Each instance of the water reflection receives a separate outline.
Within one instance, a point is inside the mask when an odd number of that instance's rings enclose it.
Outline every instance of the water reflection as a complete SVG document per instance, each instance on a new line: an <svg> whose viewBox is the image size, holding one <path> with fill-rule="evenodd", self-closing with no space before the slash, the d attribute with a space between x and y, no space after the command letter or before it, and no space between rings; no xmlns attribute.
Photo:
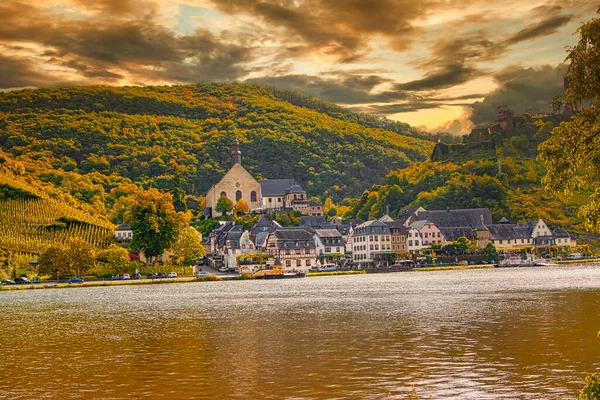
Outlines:
<svg viewBox="0 0 600 400"><path fill-rule="evenodd" d="M0 361L0 398L367 398L400 398L413 386L425 397L466 399L483 398L575 398L587 371L598 369L600 314L600 267L570 267L458 271L311 278L279 281L214 282L144 286L106 287L0 293L0 347L4 353Z"/></svg>

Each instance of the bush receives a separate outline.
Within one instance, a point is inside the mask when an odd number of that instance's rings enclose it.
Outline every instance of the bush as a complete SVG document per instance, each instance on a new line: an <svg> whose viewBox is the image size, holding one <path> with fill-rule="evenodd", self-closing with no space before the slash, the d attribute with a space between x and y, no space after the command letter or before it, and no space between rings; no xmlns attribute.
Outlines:
<svg viewBox="0 0 600 400"><path fill-rule="evenodd" d="M580 392L578 399L581 400L600 400L600 380L597 374L589 374L585 380L585 385Z"/></svg>

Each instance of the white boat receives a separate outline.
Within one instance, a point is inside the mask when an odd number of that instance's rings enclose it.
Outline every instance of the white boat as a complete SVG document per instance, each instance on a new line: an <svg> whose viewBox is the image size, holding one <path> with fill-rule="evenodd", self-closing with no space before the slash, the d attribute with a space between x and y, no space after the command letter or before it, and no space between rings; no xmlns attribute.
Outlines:
<svg viewBox="0 0 600 400"><path fill-rule="evenodd" d="M529 266L533 266L536 264L530 259L524 259L516 254L512 254L500 261L495 265L498 267L514 267Z"/></svg>

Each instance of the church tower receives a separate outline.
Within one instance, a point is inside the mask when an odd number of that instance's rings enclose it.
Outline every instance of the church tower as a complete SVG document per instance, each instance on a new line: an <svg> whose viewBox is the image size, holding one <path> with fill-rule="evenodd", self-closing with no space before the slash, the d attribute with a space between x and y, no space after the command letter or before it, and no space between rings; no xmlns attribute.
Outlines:
<svg viewBox="0 0 600 400"><path fill-rule="evenodd" d="M232 155L233 162L234 166L236 164L241 164L241 152L239 148L239 142L236 137L233 142L231 155Z"/></svg>
<svg viewBox="0 0 600 400"><path fill-rule="evenodd" d="M490 234L489 230L485 225L483 221L484 218L483 215L480 215L480 220L477 225L473 232L473 237L477 242L477 246L480 248L485 248L490 241Z"/></svg>

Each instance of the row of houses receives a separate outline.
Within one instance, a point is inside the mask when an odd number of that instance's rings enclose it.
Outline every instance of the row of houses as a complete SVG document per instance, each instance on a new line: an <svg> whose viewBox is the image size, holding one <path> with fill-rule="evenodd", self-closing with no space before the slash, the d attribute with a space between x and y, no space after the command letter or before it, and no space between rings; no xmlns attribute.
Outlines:
<svg viewBox="0 0 600 400"><path fill-rule="evenodd" d="M512 250L535 247L540 248L558 247L567 250L578 245L576 239L562 228L550 229L544 220L511 223L505 217L494 223L492 215L488 208L466 209L427 210L420 207L405 210L396 220L385 214L381 219L368 221L334 218L329 220L324 216L302 216L298 227L284 228L278 222L269 220L264 215L248 230L232 221L219 221L216 228L202 241L215 266L237 267L240 255L266 254L280 259L284 267L299 270L306 270L319 265L331 263L352 263L362 267L377 265L386 256L402 257L409 253L417 253L434 245L443 245L464 237L484 248L490 243L500 250ZM114 234L117 240L130 240L132 233L128 226L120 225Z"/></svg>

